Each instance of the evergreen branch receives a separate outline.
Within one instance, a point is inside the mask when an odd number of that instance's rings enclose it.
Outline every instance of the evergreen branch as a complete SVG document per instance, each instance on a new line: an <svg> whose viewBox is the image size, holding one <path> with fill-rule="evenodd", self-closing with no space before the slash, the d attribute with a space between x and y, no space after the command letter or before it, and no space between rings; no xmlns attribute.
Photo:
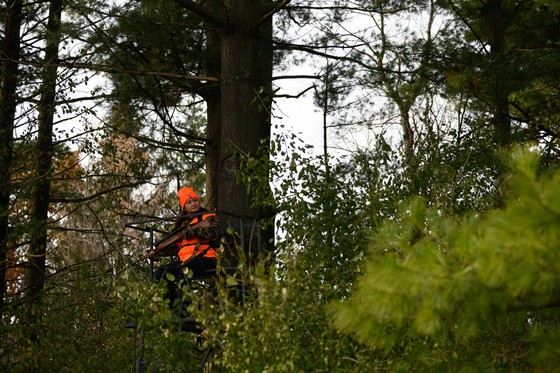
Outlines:
<svg viewBox="0 0 560 373"><path fill-rule="evenodd" d="M400 12L409 10L411 8L404 5L402 6L396 6L390 10L371 7L345 6L347 5L327 6L319 6L297 5L293 5L285 8L288 10L302 10L323 11L327 10L355 12L368 14L371 13L383 14L387 15L396 14Z"/></svg>
<svg viewBox="0 0 560 373"><path fill-rule="evenodd" d="M416 69L408 71L388 69L370 65L358 59L344 55L346 56L341 56L323 52L318 49L324 50L326 48L324 46L318 47L312 47L305 45L301 45L289 43L282 43L278 42L275 44L279 46L278 50L295 51L300 51L308 53L312 55L329 59L354 63L368 70L372 71L376 71L385 73L406 74L414 74L418 73L419 69Z"/></svg>
<svg viewBox="0 0 560 373"><path fill-rule="evenodd" d="M127 136L135 139L142 143L158 148L169 150L181 150L188 149L202 151L204 150L204 145L187 145L174 143L172 142L157 140L152 137L136 134L130 131L118 130L113 127L114 126L109 126L110 128ZM180 131L170 124L168 124L175 133L180 135L195 142L200 142L204 143L206 140L206 138L187 133Z"/></svg>
<svg viewBox="0 0 560 373"><path fill-rule="evenodd" d="M45 67L62 67L78 69L82 69L94 71L103 72L114 74L127 74L135 76L152 76L173 79L178 79L198 81L204 81L219 82L219 78L207 76L190 76L186 75L153 71L125 69L120 69L109 66L79 63L64 62L60 61L56 63L46 64L23 60L13 60L4 58L0 58L0 61L12 62L17 64L44 68Z"/></svg>
<svg viewBox="0 0 560 373"><path fill-rule="evenodd" d="M192 12L200 17L204 20L209 22L219 27L225 27L225 24L223 20L217 17L210 13L206 7L204 7L197 3L191 0L174 0L176 4Z"/></svg>

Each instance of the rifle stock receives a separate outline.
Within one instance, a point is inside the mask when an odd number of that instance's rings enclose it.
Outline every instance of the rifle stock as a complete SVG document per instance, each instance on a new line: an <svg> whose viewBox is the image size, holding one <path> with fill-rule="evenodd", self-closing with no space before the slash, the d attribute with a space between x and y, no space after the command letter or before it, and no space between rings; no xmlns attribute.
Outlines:
<svg viewBox="0 0 560 373"><path fill-rule="evenodd" d="M154 249L145 254L141 259L146 259L150 258L175 244L185 238L187 234L187 230L193 231L191 230L201 227L206 228L210 227L210 220L206 219L193 225L183 226L177 228L170 233L165 237L154 244Z"/></svg>
<svg viewBox="0 0 560 373"><path fill-rule="evenodd" d="M165 237L154 244L154 249L145 254L141 259L147 259L152 257L158 253L171 246L178 242L184 238L184 233L185 227L179 227L170 233Z"/></svg>

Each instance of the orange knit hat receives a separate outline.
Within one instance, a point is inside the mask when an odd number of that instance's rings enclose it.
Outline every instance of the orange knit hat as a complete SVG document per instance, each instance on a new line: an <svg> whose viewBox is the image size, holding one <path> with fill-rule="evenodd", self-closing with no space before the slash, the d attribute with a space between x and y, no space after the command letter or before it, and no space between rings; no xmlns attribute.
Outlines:
<svg viewBox="0 0 560 373"><path fill-rule="evenodd" d="M197 194L192 188L188 187L182 187L177 193L179 200L181 208L183 208L185 203L191 198L195 198L199 200L200 200L199 196Z"/></svg>

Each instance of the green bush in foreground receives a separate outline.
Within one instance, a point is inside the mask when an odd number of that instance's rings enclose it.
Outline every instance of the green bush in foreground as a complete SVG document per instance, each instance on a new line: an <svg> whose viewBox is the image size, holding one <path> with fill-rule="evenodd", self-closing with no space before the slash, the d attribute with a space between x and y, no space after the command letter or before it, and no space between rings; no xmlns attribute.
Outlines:
<svg viewBox="0 0 560 373"><path fill-rule="evenodd" d="M519 150L514 156L505 207L482 216L475 214L467 218L443 217L437 209L430 209L420 200L416 200L403 210L398 219L385 224L371 243L372 254L350 300L331 304L336 326L342 331L352 334L360 341L398 356L395 368L422 370L450 370L488 369L492 370L533 369L549 371L560 364L560 330L559 326L560 282L560 171L550 175L537 175L539 155Z"/></svg>

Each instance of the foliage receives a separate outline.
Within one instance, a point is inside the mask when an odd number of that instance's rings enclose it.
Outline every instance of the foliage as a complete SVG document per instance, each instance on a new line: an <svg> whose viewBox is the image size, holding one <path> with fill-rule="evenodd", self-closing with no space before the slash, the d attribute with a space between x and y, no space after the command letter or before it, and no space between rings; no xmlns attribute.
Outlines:
<svg viewBox="0 0 560 373"><path fill-rule="evenodd" d="M148 276L149 268L142 266L125 270L119 277L116 286L122 305L122 311L128 322L133 324L134 328L132 331L135 336L138 347L135 351L134 356L129 356L129 362L141 362L143 370L150 371L161 371L194 372L199 371L201 356L196 350L201 347L197 340L196 335L191 333L181 332L180 316L169 307L164 297L165 287L163 283L152 283ZM202 294L184 290L185 297L184 301L193 306L189 308L193 315L195 310L193 305L198 304L203 304Z"/></svg>
<svg viewBox="0 0 560 373"><path fill-rule="evenodd" d="M48 278L41 308L37 309L38 315L31 324L24 321L25 308L18 302L13 300L9 307L10 320L4 319L1 326L2 342L0 353L0 370L14 372L44 371L59 372L73 372L78 367L82 367L81 371L129 371L132 363L129 356L133 354L134 346L133 336L124 329L126 315L116 299L111 275L100 269L95 261L78 265L55 274ZM37 336L37 340L33 341L28 338L33 334Z"/></svg>
<svg viewBox="0 0 560 373"><path fill-rule="evenodd" d="M537 175L539 155L518 151L515 156L506 207L484 215L476 214L462 218L442 215L441 211L428 208L420 199L404 207L397 220L387 221L370 242L371 257L365 265L365 273L359 280L350 300L331 305L338 328L354 335L361 341L396 354L404 351L409 356L422 356L423 365L408 366L419 370L438 367L445 370L452 366L476 369L511 369L529 366L538 370L552 370L560 358L557 349L540 350L543 344L551 346L558 342L558 258L560 207L557 191L560 186L560 173ZM408 364L409 359L403 359L399 364Z"/></svg>
<svg viewBox="0 0 560 373"><path fill-rule="evenodd" d="M462 0L455 2L441 2L441 6L449 10L454 23L451 28L458 33L444 46L446 59L452 63L443 63L441 67L446 77L448 89L463 96L468 96L472 99L469 104L473 111L481 113L488 109L490 116L498 107L511 123L515 140L536 140L554 147L558 137L557 125L558 69L558 30L560 26L558 7L554 1L545 0L528 2L504 1L481 3L477 1Z"/></svg>
<svg viewBox="0 0 560 373"><path fill-rule="evenodd" d="M283 133L274 141L271 167L276 207L286 219L278 220L277 225L281 239L276 246L276 266L268 267L269 258L261 258L256 268L238 268L239 280L248 290L244 303L228 301L223 291L219 297L222 310L216 318L217 322L210 327L210 334L220 341L220 347L213 359L213 366L226 371L278 372L287 371L362 371L371 367L383 365L383 359L373 353L364 345L358 344L329 327L325 307L331 299L343 299L359 271L360 258L366 241L364 224L372 224L366 221L369 175L365 172L373 172L374 168L352 168L350 164L333 167L327 179L323 163L305 154L306 147L293 135ZM355 189L347 188L345 184L350 179L354 181ZM252 173L240 179L255 181Z"/></svg>
<svg viewBox="0 0 560 373"><path fill-rule="evenodd" d="M250 288L259 296L243 305L229 306L221 317L217 335L223 347L214 359L214 366L223 371L278 372L309 371L361 371L376 364L375 355L370 355L363 345L357 344L328 326L324 311L326 297L330 297L336 291L331 284L326 284L312 272L312 268L295 268L281 280L276 279L273 274L267 273L261 268L254 273ZM359 356L365 357L363 361Z"/></svg>
<svg viewBox="0 0 560 373"><path fill-rule="evenodd" d="M402 173L398 172L398 160L393 158L391 165L397 169L392 172L391 178L395 178L391 186L387 186L387 193L393 193L400 188L406 190L406 194L400 201L405 201L416 195L424 198L427 204L451 213L463 214L475 211L482 212L499 205L501 200L501 186L498 181L500 173L504 167L504 163L499 153L495 151L493 144L486 135L488 131L478 128L476 123L465 124L463 129L453 129L443 132L438 131L424 134L421 141L418 141L418 155L414 173Z"/></svg>
<svg viewBox="0 0 560 373"><path fill-rule="evenodd" d="M385 356L340 335L327 324L328 315L326 304L334 300L346 299L360 272L369 230L374 230L384 221L393 221L398 204L418 193L398 164L398 154L392 151L381 135L372 151L357 153L347 161L337 163L327 173L322 162L306 156L306 149L294 135L282 134L273 145L273 175L277 207L281 217L277 222L281 240L277 245L277 271L273 274L264 273L253 277L259 297L245 309L232 313L234 320L225 315L227 331L223 337L228 343L219 363L234 370L252 369L273 371L294 370L360 370L386 366L395 362L385 361ZM462 142L440 144L425 163L425 173L415 174L415 181L430 204L451 212L464 212L476 206L484 210L494 194L479 183L487 165L482 158L475 161L476 154L467 151L477 139L464 138ZM463 192L465 207L450 206ZM315 350L314 356L322 357L311 362L305 355ZM260 366L255 362L267 362ZM454 166L462 163L463 168Z"/></svg>

